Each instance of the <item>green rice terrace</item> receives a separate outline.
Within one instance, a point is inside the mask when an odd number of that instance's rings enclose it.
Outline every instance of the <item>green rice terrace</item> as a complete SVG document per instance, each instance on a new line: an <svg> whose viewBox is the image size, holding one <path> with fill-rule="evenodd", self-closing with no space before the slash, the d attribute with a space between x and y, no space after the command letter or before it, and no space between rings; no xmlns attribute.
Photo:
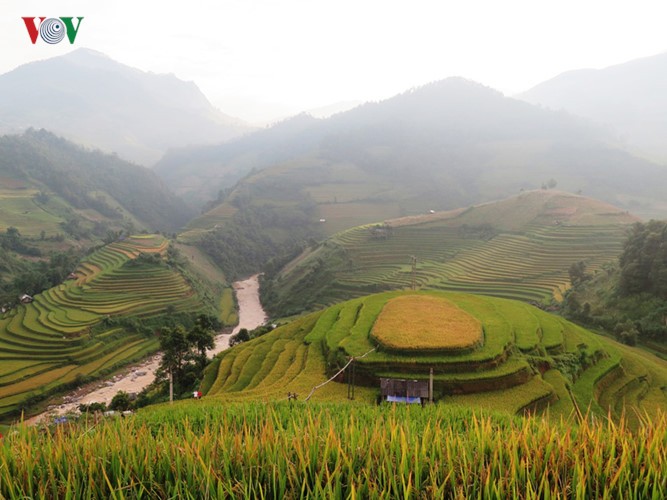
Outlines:
<svg viewBox="0 0 667 500"><path fill-rule="evenodd" d="M569 417L575 412L591 412L605 416L610 412L617 419L623 414L636 423L638 415L653 414L667 406L667 363L651 354L619 344L525 303L506 299L455 292L421 291L399 291L373 295L348 301L298 319L263 336L221 353L210 367L206 377L204 391L210 397L233 401L284 399L288 392L296 392L301 399L354 358L355 399L370 402L378 398L381 378L428 381L432 369L435 401L519 414L547 410L550 415ZM439 325L415 321L414 330L422 329L416 341L411 336L410 321L404 322L404 336L387 335L396 323L380 321L386 312L399 307L409 319L411 314L418 316L420 300L432 307L439 301L443 308L459 311L441 319ZM313 400L340 401L348 396L349 369L313 393ZM474 322L480 323L484 338L479 341L478 333ZM391 338L392 345L386 346L386 338ZM461 322L463 316L475 321Z"/></svg>
<svg viewBox="0 0 667 500"><path fill-rule="evenodd" d="M554 191L533 191L505 200L453 211L388 220L383 223L356 227L337 234L320 245L308 249L265 283L264 301L274 313L288 315L303 309L315 309L347 299L381 291L413 287L474 293L544 303L559 299L570 284L568 270L573 263L583 261L590 273L618 257L629 224L638 221L635 217L604 203L579 196Z"/></svg>
<svg viewBox="0 0 667 500"><path fill-rule="evenodd" d="M200 306L198 297L182 275L162 264L140 257L149 254L164 254L169 243L161 236L143 235L129 238L108 245L88 256L80 265L70 280L35 296L31 303L22 304L2 315L0 322L0 419L16 413L28 403L49 395L60 388L106 373L119 366L140 359L158 348L158 339L126 331L122 326L114 325L114 319L125 317L145 318L161 314L168 308L173 311L197 311Z"/></svg>

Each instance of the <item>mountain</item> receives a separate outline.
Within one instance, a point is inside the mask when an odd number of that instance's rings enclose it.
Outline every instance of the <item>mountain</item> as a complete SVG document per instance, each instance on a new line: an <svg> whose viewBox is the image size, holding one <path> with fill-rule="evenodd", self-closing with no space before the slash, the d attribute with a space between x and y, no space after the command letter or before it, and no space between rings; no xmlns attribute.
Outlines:
<svg viewBox="0 0 667 500"><path fill-rule="evenodd" d="M124 158L150 166L170 147L223 141L249 130L241 121L225 115L212 106L194 83L180 80L173 75L147 73L121 64L101 53L86 49L79 49L62 56L27 64L0 76L0 133L17 132L30 127L47 129L90 147L98 147L108 152L115 152Z"/></svg>
<svg viewBox="0 0 667 500"><path fill-rule="evenodd" d="M97 236L103 236L106 230L122 226L155 230L172 231L185 224L192 214L182 201L167 189L163 181L150 170L120 159L116 156L87 150L44 130L29 129L24 134L0 137L0 228L15 226L25 235L36 236L45 231L43 237L65 232L74 237L85 237L88 230L103 231Z"/></svg>
<svg viewBox="0 0 667 500"><path fill-rule="evenodd" d="M164 158L156 168L173 189L186 185L191 197L204 194L217 200L206 206L204 215L190 225L201 230L223 223L243 199L257 205L283 205L287 188L296 195L289 199L316 203L324 232L330 234L349 227L394 217L451 209L510 196L522 190L555 183L561 190L583 193L645 216L667 213L661 187L667 183L667 169L618 149L612 136L583 119L565 113L549 111L503 95L479 84L456 77L417 88L385 101L367 104L321 121L305 115L215 147L185 151L179 162L173 155ZM230 186L222 180L232 172L237 177L248 174L230 193L219 191ZM199 152L205 159L196 159Z"/></svg>
<svg viewBox="0 0 667 500"><path fill-rule="evenodd" d="M582 69L563 73L524 92L516 97L531 103L538 104L554 109L564 109L575 114L592 119L612 129L628 146L638 153L664 163L667 163L667 147L664 138L667 133L667 95L664 90L667 85L667 52L654 56L634 60L602 69Z"/></svg>
<svg viewBox="0 0 667 500"><path fill-rule="evenodd" d="M319 107L306 110L307 114L317 118L327 118L333 115L347 111L363 104L363 101L352 100L350 101L341 101Z"/></svg>

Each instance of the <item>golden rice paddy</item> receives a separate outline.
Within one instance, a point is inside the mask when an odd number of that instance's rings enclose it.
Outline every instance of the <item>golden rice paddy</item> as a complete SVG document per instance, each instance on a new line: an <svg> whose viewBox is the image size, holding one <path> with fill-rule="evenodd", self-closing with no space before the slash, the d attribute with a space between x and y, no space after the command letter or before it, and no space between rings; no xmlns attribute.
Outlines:
<svg viewBox="0 0 667 500"><path fill-rule="evenodd" d="M387 302L374 324L371 335L380 344L388 349L421 351L459 350L473 348L481 344L483 339L483 331L480 321L462 310L453 303L445 299L420 295L407 295L395 298Z"/></svg>

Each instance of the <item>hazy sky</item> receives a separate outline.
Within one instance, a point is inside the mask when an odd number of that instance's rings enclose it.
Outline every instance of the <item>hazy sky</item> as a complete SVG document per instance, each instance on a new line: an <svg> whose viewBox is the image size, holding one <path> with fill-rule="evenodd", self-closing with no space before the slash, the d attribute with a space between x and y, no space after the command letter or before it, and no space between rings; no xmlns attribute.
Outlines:
<svg viewBox="0 0 667 500"><path fill-rule="evenodd" d="M561 72L584 67L599 68L666 51L665 34L667 3L662 1L568 0L549 1L533 0L428 0L191 0L182 2L137 0L0 0L0 74L25 63L65 53L82 46L103 52L119 62L148 71L176 74L181 79L194 81L217 107L225 112L252 121L270 120L285 115L346 100L380 100L412 87L451 76L464 76L509 94L522 91ZM85 16L74 46L66 40L53 46L39 40L32 46L21 16Z"/></svg>

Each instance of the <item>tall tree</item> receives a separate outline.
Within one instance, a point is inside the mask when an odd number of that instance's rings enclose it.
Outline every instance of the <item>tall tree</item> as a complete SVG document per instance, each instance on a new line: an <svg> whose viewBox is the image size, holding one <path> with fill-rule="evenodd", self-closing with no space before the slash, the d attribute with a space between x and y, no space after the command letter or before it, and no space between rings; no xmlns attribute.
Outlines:
<svg viewBox="0 0 667 500"><path fill-rule="evenodd" d="M212 349L215 345L214 330L216 325L214 319L201 313L196 319L193 328L187 334L187 342L194 351L193 358L201 371L206 366L207 356L207 350Z"/></svg>
<svg viewBox="0 0 667 500"><path fill-rule="evenodd" d="M170 402L173 402L174 382L174 375L180 372L189 350L189 346L184 327L180 326L163 328L160 333L160 348L163 354L159 368L168 374L169 384Z"/></svg>

